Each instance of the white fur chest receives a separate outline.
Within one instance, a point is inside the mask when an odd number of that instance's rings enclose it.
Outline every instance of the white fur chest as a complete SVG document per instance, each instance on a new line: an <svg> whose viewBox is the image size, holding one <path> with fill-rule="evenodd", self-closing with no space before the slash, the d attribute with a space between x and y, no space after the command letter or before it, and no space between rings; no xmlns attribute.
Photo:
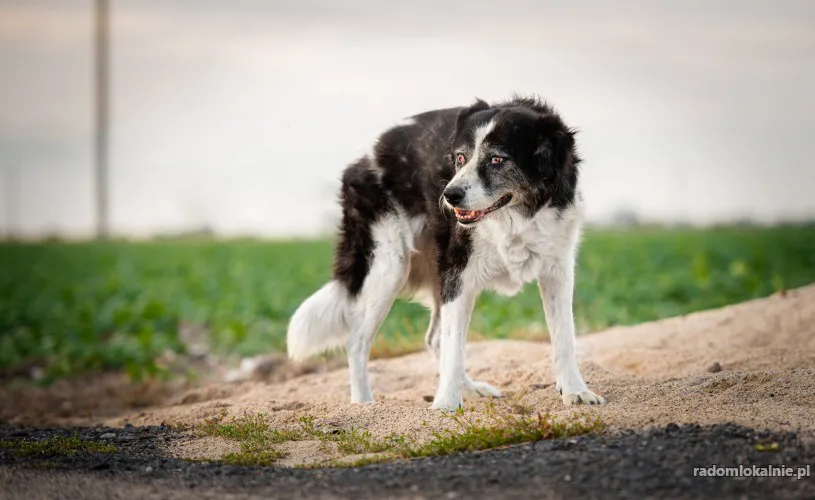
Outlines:
<svg viewBox="0 0 815 500"><path fill-rule="evenodd" d="M536 280L550 266L564 264L564 259L574 252L579 229L579 211L574 207L560 214L554 209L544 208L531 220L509 211L483 221L475 230L473 237L473 249L467 267L467 273L478 289L492 289L504 295L514 295L520 291L526 283Z"/></svg>

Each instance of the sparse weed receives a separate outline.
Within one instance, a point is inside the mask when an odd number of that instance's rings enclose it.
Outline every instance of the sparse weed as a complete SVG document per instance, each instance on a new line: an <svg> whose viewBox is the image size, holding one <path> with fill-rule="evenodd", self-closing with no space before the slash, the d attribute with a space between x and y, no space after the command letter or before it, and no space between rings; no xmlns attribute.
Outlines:
<svg viewBox="0 0 815 500"><path fill-rule="evenodd" d="M118 450L114 445L83 440L75 435L69 437L59 436L46 439L41 441L37 441L25 439L17 440L0 440L0 449L5 449L10 450L13 454L21 456L29 456L33 455L52 456L56 455L67 456L73 455L80 452L95 453L114 453Z"/></svg>
<svg viewBox="0 0 815 500"><path fill-rule="evenodd" d="M459 452L484 450L528 442L577 436L586 434L603 432L606 426L599 416L591 417L575 413L571 419L558 418L550 414L530 413L510 414L497 412L490 402L485 413L469 413L459 412L452 414L450 418L455 422L455 428L432 432L432 439L428 442L402 449L405 455L411 457L436 456Z"/></svg>
<svg viewBox="0 0 815 500"><path fill-rule="evenodd" d="M336 451L344 456L367 455L348 462L339 459L323 463L308 464L301 467L310 468L332 466L360 466L392 459L437 456L460 452L484 450L522 443L604 432L606 426L599 416L576 413L569 419L558 418L550 414L535 413L519 399L513 412L499 411L491 401L480 412L459 410L448 415L453 424L450 428L432 432L430 440L420 441L409 435L392 434L384 437L376 437L367 430L353 428L324 430L319 428L314 415L303 415L298 419L299 428L295 430L272 430L262 414L247 415L240 419L210 419L201 426L202 433L238 441L242 447L242 453L226 456L223 461L244 465L267 465L284 456L282 452L275 450L273 446L281 442L313 440L319 441L327 448L332 443Z"/></svg>

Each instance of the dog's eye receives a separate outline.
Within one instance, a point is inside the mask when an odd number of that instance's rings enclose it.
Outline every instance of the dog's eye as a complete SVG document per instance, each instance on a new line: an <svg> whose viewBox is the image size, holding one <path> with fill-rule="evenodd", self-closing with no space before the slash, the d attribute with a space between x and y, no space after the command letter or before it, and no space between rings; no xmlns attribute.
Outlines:
<svg viewBox="0 0 815 500"><path fill-rule="evenodd" d="M464 155L460 153L456 155L455 160L455 166L458 167L463 166L466 161L466 159Z"/></svg>
<svg viewBox="0 0 815 500"><path fill-rule="evenodd" d="M491 160L491 163L495 165L496 164L501 164L504 160L504 158L502 157L497 156L493 156Z"/></svg>

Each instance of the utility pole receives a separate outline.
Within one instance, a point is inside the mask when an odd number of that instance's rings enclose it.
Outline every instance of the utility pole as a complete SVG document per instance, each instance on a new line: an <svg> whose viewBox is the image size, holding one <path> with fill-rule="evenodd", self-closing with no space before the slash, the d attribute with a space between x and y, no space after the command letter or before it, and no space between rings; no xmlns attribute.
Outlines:
<svg viewBox="0 0 815 500"><path fill-rule="evenodd" d="M109 234L109 203L108 180L109 140L109 88L109 0L95 0L95 146L94 151L97 236L102 239L107 238Z"/></svg>
<svg viewBox="0 0 815 500"><path fill-rule="evenodd" d="M4 235L6 240L12 240L16 237L15 233L17 229L16 224L18 220L17 211L19 204L18 194L19 192L19 173L12 167L7 165L4 169L4 190L3 188L4 212L5 217L4 224Z"/></svg>

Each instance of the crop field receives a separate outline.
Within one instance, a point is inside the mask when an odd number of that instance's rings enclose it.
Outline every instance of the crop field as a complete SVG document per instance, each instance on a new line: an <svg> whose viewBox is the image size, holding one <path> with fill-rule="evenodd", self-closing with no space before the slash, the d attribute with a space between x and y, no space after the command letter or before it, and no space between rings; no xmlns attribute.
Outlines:
<svg viewBox="0 0 815 500"><path fill-rule="evenodd" d="M309 241L180 241L139 242L0 244L0 373L8 373L25 366L41 366L49 379L88 370L125 368L136 377L157 371L154 359L165 350L184 351L178 332L181 325L197 325L206 331L214 351L220 354L249 355L284 349L287 321L300 302L330 278L332 241ZM574 310L580 334L615 325L632 324L730 304L815 282L815 224L767 228L745 227L698 229L630 228L586 231L579 256ZM471 324L471 338L546 338L546 329L536 286L530 284L515 298L506 298L487 293L480 298ZM375 356L390 356L421 348L428 314L420 305L397 302L376 340Z"/></svg>

